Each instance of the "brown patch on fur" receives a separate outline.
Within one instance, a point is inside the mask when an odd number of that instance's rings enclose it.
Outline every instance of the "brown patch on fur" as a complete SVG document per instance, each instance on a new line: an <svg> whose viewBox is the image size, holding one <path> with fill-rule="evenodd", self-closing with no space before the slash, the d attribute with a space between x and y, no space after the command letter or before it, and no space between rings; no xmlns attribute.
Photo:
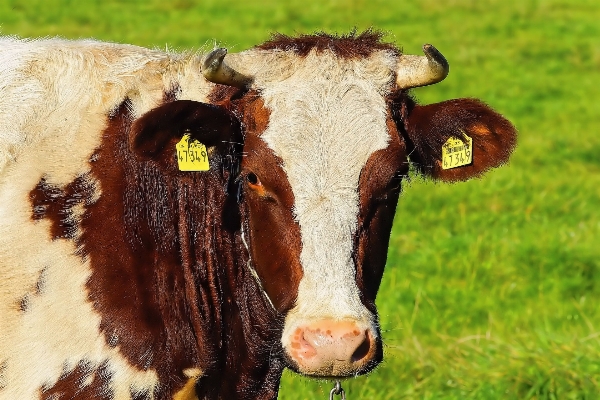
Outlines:
<svg viewBox="0 0 600 400"><path fill-rule="evenodd" d="M221 104L228 105L236 115L237 115L245 129L244 128L245 137L252 136L259 137L268 127L270 116L269 110L265 107L264 102L257 91L253 90L247 92L243 98L238 100L234 97L227 101L227 99L221 100ZM264 145L266 148L266 143Z"/></svg>
<svg viewBox="0 0 600 400"><path fill-rule="evenodd" d="M139 162L128 146L129 132L132 122L129 101L125 100L111 117L101 147L91 168L91 173L102 188L102 197L86 210L82 223L81 255L89 258L92 272L87 284L92 302L102 317L100 327L108 342L115 344L131 364L141 370L155 368L161 382L158 393L160 398L185 383L186 379L176 372L197 364L203 359L210 359L211 350L206 348L212 340L200 344L204 331L196 332L198 315L192 315L191 310L195 310L186 290L186 277L180 261L180 252L190 250L180 248L178 222L180 218L178 201L188 201L189 189L193 187L200 192L208 183L201 179L215 174L191 175L191 182L184 183L168 177L176 173L175 158L170 156L171 167L163 172L157 163L151 161ZM211 308L205 310L206 328L214 328L212 321L219 321ZM205 295L215 291L207 288Z"/></svg>
<svg viewBox="0 0 600 400"><path fill-rule="evenodd" d="M46 276L47 272L47 267L44 267L40 272L38 278L36 282L16 303L17 309L23 313L29 311L31 304L32 300L36 297L41 295L44 293Z"/></svg>
<svg viewBox="0 0 600 400"><path fill-rule="evenodd" d="M373 53L377 51L387 51L396 54L401 53L393 43L382 43L383 33L369 29L359 34L354 30L345 35L333 35L322 32L318 32L312 35L301 35L294 38L280 33L276 33L272 35L271 39L262 44L254 47L261 50L275 50L292 51L302 57L306 56L313 50L319 53L323 52L327 50L331 51L338 57L346 59L356 59L367 58Z"/></svg>
<svg viewBox="0 0 600 400"><path fill-rule="evenodd" d="M302 273L302 269L299 261L301 248L299 224L295 221L293 211L294 197L286 175L281 166L282 162L262 140L250 133L245 142L245 156L242 163L242 178L245 186L244 199L247 214L245 230L251 253L251 259L264 288L278 312L285 312L293 307ZM250 171L258 176L261 181L262 193L253 190L245 178Z"/></svg>
<svg viewBox="0 0 600 400"><path fill-rule="evenodd" d="M401 139L393 119L389 117L387 123L390 140L388 147L377 151L371 155L361 173L359 181L359 205L358 228L355 238L355 250L354 259L357 270L356 278L365 306L375 314L375 301L385 266L390 235L403 177L407 176L409 168L405 143Z"/></svg>
<svg viewBox="0 0 600 400"><path fill-rule="evenodd" d="M147 390L140 391L136 391L132 389L130 390L130 394L131 400L151 400L152 398L151 393Z"/></svg>
<svg viewBox="0 0 600 400"><path fill-rule="evenodd" d="M285 172L282 167L283 161L272 152L260 137L268 126L270 115L258 93L254 91L247 92L242 98L236 99L239 91L218 88L213 95L213 99L218 100L220 105L229 108L237 115L245 129L244 152L241 177L244 202L242 206L246 239L250 248L252 263L267 294L279 312L284 312L292 308L297 295L297 289L303 273L299 260L301 247L299 226L293 216L294 197ZM257 187L248 182L248 176L252 173L256 175L261 184Z"/></svg>
<svg viewBox="0 0 600 400"><path fill-rule="evenodd" d="M19 302L19 310L24 313L28 311L30 306L30 297L29 293L28 293L24 295Z"/></svg>
<svg viewBox="0 0 600 400"><path fill-rule="evenodd" d="M248 91L233 86L217 84L209 95L208 97L210 104L217 104L235 113L239 119L243 118L243 112L240 106L247 101L246 94L249 93L249 98L261 96L254 90ZM237 106L232 103L236 101L243 103Z"/></svg>
<svg viewBox="0 0 600 400"><path fill-rule="evenodd" d="M404 105L401 112L403 120L397 121L405 127L404 135L409 149L410 157L421 173L446 181L458 181L480 176L487 170L506 163L516 144L516 131L513 125L506 119L482 102L476 99L456 99L424 106ZM442 149L443 144L451 137L463 138L463 132L473 139L473 163L466 166L445 170L441 169Z"/></svg>
<svg viewBox="0 0 600 400"><path fill-rule="evenodd" d="M174 154L175 148L169 144L147 159L140 160L129 146L133 123L130 103L127 99L111 115L100 146L91 163L91 173L102 191L100 199L86 208L81 226L81 255L89 260L92 272L87 284L90 299L101 318L100 328L108 343L117 348L131 365L143 370L155 369L160 382L154 396L167 399L189 382L183 370L198 368L205 372L195 386L200 398L259 397L271 398L276 395L283 364L277 357L277 317L264 298L246 265L248 259L238 232L224 228L225 214L239 207L235 201L227 203L231 195L225 189L233 171L225 166L240 155L227 152L227 145L211 153L211 170L206 172L182 172L178 170ZM176 132L172 130L171 134L177 141Z"/></svg>
<svg viewBox="0 0 600 400"><path fill-rule="evenodd" d="M35 287L34 293L37 295L40 295L44 293L46 288L46 282L48 270L47 266L40 271L38 279L36 282Z"/></svg>
<svg viewBox="0 0 600 400"><path fill-rule="evenodd" d="M63 188L49 184L46 177L42 177L40 181L35 188L31 190L29 197L32 207L32 220L48 219L52 222L50 236L53 240L64 238L65 239L74 239L76 235L79 221L74 218L73 209L76 205L83 205L91 202L95 192L95 188L88 175L81 175L72 182Z"/></svg>
<svg viewBox="0 0 600 400"><path fill-rule="evenodd" d="M4 361L0 362L0 390L1 390L6 387L6 383L7 385L6 379L4 375L7 368L7 362L6 360L2 360Z"/></svg>
<svg viewBox="0 0 600 400"><path fill-rule="evenodd" d="M113 398L113 394L110 386L110 382L112 378L111 374L106 364L95 366L89 362L84 360L79 362L73 370L63 372L57 382L53 386L46 385L40 388L40 400L81 399L98 400L103 399L108 400Z"/></svg>
<svg viewBox="0 0 600 400"><path fill-rule="evenodd" d="M181 92L181 88L179 84L178 83L174 83L171 88L170 90L164 92L163 95L163 103L168 103L177 101L179 96Z"/></svg>

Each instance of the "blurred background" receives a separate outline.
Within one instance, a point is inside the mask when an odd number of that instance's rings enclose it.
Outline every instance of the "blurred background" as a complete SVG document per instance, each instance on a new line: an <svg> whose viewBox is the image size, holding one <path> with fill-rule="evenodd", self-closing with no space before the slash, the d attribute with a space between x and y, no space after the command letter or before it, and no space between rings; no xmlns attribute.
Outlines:
<svg viewBox="0 0 600 400"><path fill-rule="evenodd" d="M482 99L513 122L520 132L518 147L508 165L488 173L484 178L451 185L434 184L414 175L403 187L390 245L388 264L378 299L385 349L385 362L370 375L342 382L349 399L600 399L600 3L596 0L524 0L520 1L440 0L406 1L360 0L313 1L309 0L263 1L201 0L88 1L78 0L0 0L0 34L25 37L58 36L69 38L92 38L164 49L211 49L215 43L237 52L267 40L271 32L290 34L321 31L346 33L355 27L360 31L372 27L387 32L386 40L401 46L407 54L420 54L423 43L432 43L448 58L452 72L442 83L413 91L422 104L471 96ZM310 380L285 372L280 395L281 399L327 399L332 382Z"/></svg>

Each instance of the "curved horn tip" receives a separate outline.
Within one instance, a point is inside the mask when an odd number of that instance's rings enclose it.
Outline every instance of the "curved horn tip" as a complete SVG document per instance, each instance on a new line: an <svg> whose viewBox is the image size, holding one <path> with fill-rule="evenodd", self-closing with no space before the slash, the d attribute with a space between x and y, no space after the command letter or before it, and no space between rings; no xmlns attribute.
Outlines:
<svg viewBox="0 0 600 400"><path fill-rule="evenodd" d="M222 62L227 53L228 52L226 48L216 48L209 53L205 58L202 67L204 69L208 69L212 68L213 69L217 68Z"/></svg>
<svg viewBox="0 0 600 400"><path fill-rule="evenodd" d="M428 44L428 43L422 46L424 53L427 53L432 49L437 52L439 52L432 44Z"/></svg>
<svg viewBox="0 0 600 400"><path fill-rule="evenodd" d="M444 69L448 70L449 69L449 65L446 59L440 51L434 46L430 44L424 44L423 46L423 50L424 54L428 57L428 59L436 61L439 64L444 67Z"/></svg>
<svg viewBox="0 0 600 400"><path fill-rule="evenodd" d="M431 44L425 44L422 48L425 56L407 55L401 55L399 62L396 79L397 87L403 89L408 89L416 87L425 86L437 83L445 79L449 72L449 64L443 55Z"/></svg>

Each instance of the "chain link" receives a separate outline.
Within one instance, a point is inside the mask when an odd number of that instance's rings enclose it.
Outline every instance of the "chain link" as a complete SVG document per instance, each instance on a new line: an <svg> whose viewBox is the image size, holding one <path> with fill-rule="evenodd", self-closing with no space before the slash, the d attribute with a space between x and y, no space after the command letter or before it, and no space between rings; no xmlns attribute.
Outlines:
<svg viewBox="0 0 600 400"><path fill-rule="evenodd" d="M330 392L329 399L330 400L334 400L334 396L339 395L341 395L341 400L346 400L346 397L345 392L341 385L340 381L339 380L335 382L334 386Z"/></svg>

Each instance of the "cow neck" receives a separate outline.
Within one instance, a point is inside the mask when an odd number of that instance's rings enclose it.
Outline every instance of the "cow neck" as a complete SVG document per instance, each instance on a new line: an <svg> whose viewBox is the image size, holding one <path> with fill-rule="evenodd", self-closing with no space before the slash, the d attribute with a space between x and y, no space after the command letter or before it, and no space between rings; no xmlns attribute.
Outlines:
<svg viewBox="0 0 600 400"><path fill-rule="evenodd" d="M222 350L226 360L220 370L214 369L213 373L202 378L197 385L198 395L208 398L273 399L277 397L280 379L284 367L279 346L279 332L276 326L282 326L283 319L270 304L270 300L262 292L260 285L251 272L250 256L245 243L244 229L240 227L235 233L235 253L230 253L234 258L232 267L227 270L227 282L231 295L225 298L223 304L223 321L225 342ZM245 225L247 211L244 203L237 203L241 217L241 226Z"/></svg>

